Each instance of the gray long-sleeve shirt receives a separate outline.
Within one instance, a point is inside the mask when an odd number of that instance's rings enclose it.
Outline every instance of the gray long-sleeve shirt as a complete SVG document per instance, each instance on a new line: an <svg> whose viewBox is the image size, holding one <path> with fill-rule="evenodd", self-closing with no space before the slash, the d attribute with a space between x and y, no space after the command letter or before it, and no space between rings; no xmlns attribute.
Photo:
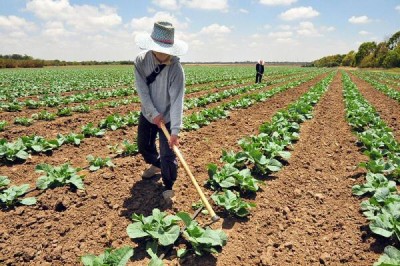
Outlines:
<svg viewBox="0 0 400 266"><path fill-rule="evenodd" d="M165 67L158 75L153 83L148 86L146 83L146 77L151 74L159 63L154 56L151 51L146 51L139 54L134 61L135 69L135 85L139 96L141 100L141 111L144 116L149 122L153 123L153 119L160 114L163 116L165 123L171 122L171 134L178 135L179 132L182 126L183 106L183 102L185 86L185 80L184 71L178 57L172 55L171 64L165 66Z"/></svg>

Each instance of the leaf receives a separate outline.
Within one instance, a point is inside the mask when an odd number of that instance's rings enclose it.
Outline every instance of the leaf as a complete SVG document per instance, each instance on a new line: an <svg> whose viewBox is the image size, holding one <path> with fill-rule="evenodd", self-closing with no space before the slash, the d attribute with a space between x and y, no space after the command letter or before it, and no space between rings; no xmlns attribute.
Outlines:
<svg viewBox="0 0 400 266"><path fill-rule="evenodd" d="M84 184L82 178L82 176L75 175L71 177L68 182L69 183L73 184L77 189L84 190Z"/></svg>
<svg viewBox="0 0 400 266"><path fill-rule="evenodd" d="M179 236L180 231L180 227L178 225L174 225L167 231L163 234L160 235L159 242L161 245L166 246L173 244L177 239Z"/></svg>
<svg viewBox="0 0 400 266"><path fill-rule="evenodd" d="M192 222L192 219L188 213L184 212L180 212L176 214L179 218L181 218L185 225L186 226L188 227Z"/></svg>
<svg viewBox="0 0 400 266"><path fill-rule="evenodd" d="M90 255L85 255L81 257L81 262L82 262L84 266L98 266L103 264L103 261L96 257L95 255L89 254Z"/></svg>
<svg viewBox="0 0 400 266"><path fill-rule="evenodd" d="M100 169L100 166L91 165L89 168L90 171L96 171Z"/></svg>
<svg viewBox="0 0 400 266"><path fill-rule="evenodd" d="M16 157L20 159L25 160L29 157L29 155L26 151L22 150L20 150L16 155Z"/></svg>
<svg viewBox="0 0 400 266"><path fill-rule="evenodd" d="M129 247L130 246L126 246L112 251L108 257L107 256L107 261L108 265L123 266L125 266L131 257L133 256L134 252L133 248Z"/></svg>
<svg viewBox="0 0 400 266"><path fill-rule="evenodd" d="M0 176L0 187L6 186L10 184L10 181L7 176Z"/></svg>
<svg viewBox="0 0 400 266"><path fill-rule="evenodd" d="M150 260L149 266L162 266L164 265L161 259L158 258L157 254L158 246L157 242L153 241L151 241L146 243L146 251L149 255L151 258L151 262Z"/></svg>
<svg viewBox="0 0 400 266"><path fill-rule="evenodd" d="M42 176L38 178L36 184L37 188L41 189L43 190L48 188L50 183L51 183L51 179L47 176Z"/></svg>
<svg viewBox="0 0 400 266"><path fill-rule="evenodd" d="M142 223L140 222L135 222L137 223L129 224L127 228L127 233L129 237L135 239L135 238L139 238L147 236L149 236L149 234L147 232L143 231L142 227Z"/></svg>
<svg viewBox="0 0 400 266"><path fill-rule="evenodd" d="M25 198L21 200L20 199L20 203L24 205L32 205L36 204L37 201L35 197L27 197L29 198Z"/></svg>
<svg viewBox="0 0 400 266"><path fill-rule="evenodd" d="M392 246L386 246L384 250L384 254L380 257L378 261L374 263L374 266L396 266L400 265L400 251L396 248Z"/></svg>

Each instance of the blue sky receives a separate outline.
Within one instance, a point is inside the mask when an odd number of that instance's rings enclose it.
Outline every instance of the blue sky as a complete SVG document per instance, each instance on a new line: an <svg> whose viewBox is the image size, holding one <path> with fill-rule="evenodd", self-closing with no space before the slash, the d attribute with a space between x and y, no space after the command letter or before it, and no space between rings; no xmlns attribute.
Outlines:
<svg viewBox="0 0 400 266"><path fill-rule="evenodd" d="M0 54L27 54L36 58L69 60L132 60L139 51L133 40L137 34L145 32L150 33L154 22L158 20L168 20L176 26L176 37L187 42L189 46L188 54L181 56L183 61L256 61L261 58L267 61L312 61L323 56L357 50L360 43L368 41L382 42L400 29L400 0L241 0L104 0L100 1L88 0L0 0Z"/></svg>

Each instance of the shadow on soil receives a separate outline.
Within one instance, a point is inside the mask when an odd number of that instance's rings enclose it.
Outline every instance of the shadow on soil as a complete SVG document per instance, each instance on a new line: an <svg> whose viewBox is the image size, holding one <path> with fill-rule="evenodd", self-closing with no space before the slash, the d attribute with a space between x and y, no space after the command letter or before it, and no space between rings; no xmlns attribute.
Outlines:
<svg viewBox="0 0 400 266"><path fill-rule="evenodd" d="M396 246L396 247L400 244L398 243L400 242L393 238L387 238L374 234L370 229L368 225L362 225L361 227L360 225L360 230L362 233L362 241L370 243L370 250L374 252L374 253L381 254L384 252L385 247L390 245L392 246Z"/></svg>
<svg viewBox="0 0 400 266"><path fill-rule="evenodd" d="M143 214L144 216L148 216L152 214L152 210L156 208L161 209L159 210L164 211L170 207L165 205L162 198L163 187L162 182L158 182L162 176L158 175L153 178L148 180L141 180L134 183L131 189L131 197L126 199L123 204L124 209L121 213L121 215L127 217L130 221L132 213Z"/></svg>

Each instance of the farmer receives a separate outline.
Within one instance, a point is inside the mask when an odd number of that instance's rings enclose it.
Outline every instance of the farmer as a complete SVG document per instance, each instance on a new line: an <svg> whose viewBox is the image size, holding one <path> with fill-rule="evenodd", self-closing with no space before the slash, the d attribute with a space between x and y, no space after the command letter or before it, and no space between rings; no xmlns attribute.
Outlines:
<svg viewBox="0 0 400 266"><path fill-rule="evenodd" d="M174 38L174 28L171 23L163 21L155 22L151 35L145 34L138 35L135 39L136 44L142 49L147 50L140 53L134 60L135 72L135 85L141 101L141 112L139 120L137 140L138 148L144 159L150 166L142 174L142 179L150 179L160 173L165 187L162 195L165 201L172 203L172 199L174 192L172 189L177 177L177 162L176 157L172 149L174 145L179 146L179 133L182 126L183 106L185 79L184 71L179 59L177 56L185 54L188 48L187 44ZM160 127L163 122L171 135L169 142ZM159 153L156 147L156 141L157 133L159 136Z"/></svg>
<svg viewBox="0 0 400 266"><path fill-rule="evenodd" d="M256 65L256 83L261 83L262 78L264 71L264 62L263 60L259 60L257 64Z"/></svg>

